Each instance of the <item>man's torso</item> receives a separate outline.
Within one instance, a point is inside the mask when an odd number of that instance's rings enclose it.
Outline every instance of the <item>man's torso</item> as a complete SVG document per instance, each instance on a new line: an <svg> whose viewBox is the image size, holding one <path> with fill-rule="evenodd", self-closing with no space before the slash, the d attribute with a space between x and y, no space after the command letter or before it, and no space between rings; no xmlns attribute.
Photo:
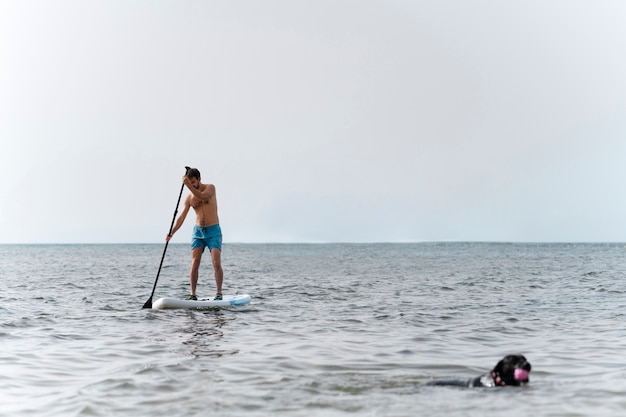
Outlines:
<svg viewBox="0 0 626 417"><path fill-rule="evenodd" d="M216 196L214 192L213 195L206 200L202 200L191 194L190 197L190 205L194 210L196 214L196 224L201 227L208 227L219 223L219 219L218 217ZM207 184L202 184L199 189L203 192L209 185Z"/></svg>

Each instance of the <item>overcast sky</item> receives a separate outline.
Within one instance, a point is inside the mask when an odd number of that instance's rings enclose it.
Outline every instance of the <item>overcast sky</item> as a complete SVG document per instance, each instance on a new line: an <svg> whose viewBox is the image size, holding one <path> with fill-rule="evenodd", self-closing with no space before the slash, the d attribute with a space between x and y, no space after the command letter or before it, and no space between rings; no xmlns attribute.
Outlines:
<svg viewBox="0 0 626 417"><path fill-rule="evenodd" d="M173 217L185 164L199 168L203 182L216 184L224 242L531 241L626 241L626 1L577 0L317 1L0 0L0 243L125 243L162 242ZM191 215L173 242L188 242L194 219Z"/></svg>

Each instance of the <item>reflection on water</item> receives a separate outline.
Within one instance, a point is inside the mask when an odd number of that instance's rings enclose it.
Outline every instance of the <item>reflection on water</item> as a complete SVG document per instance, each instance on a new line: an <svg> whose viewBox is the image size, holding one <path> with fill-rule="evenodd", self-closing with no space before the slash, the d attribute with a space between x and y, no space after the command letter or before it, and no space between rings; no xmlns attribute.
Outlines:
<svg viewBox="0 0 626 417"><path fill-rule="evenodd" d="M184 327L176 328L176 332L182 334L185 339L181 342L189 348L192 356L199 357L203 356L216 357L220 357L224 355L232 355L238 353L238 349L232 349L222 348L224 335L222 328L230 322L236 320L236 317L226 317L219 309L212 311L185 311L185 315L187 320Z"/></svg>

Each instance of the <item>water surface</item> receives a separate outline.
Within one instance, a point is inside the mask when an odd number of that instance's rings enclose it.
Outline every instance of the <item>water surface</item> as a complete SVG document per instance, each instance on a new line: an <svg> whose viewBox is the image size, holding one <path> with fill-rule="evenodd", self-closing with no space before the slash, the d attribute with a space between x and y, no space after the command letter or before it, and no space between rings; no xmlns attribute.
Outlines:
<svg viewBox="0 0 626 417"><path fill-rule="evenodd" d="M247 307L202 311L157 311L140 309L151 293L163 245L2 245L0 253L0 416L195 416L218 415L257 416L481 416L505 413L509 416L622 416L626 411L625 244L543 244L421 243L417 244L325 244L315 245L229 244L224 246L225 293L251 293L253 302ZM489 371L503 355L522 352L533 365L530 386L517 389L465 389L424 386L432 378L469 378ZM189 246L174 244L169 247L154 299L163 296L184 297L188 292ZM208 259L202 267L198 295L210 296L215 292Z"/></svg>

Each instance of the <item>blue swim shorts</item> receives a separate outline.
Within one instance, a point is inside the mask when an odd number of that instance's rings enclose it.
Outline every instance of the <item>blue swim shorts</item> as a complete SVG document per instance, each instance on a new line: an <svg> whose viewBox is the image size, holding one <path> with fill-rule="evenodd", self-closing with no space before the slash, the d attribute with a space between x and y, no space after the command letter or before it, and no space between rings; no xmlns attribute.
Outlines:
<svg viewBox="0 0 626 417"><path fill-rule="evenodd" d="M219 249L221 252L222 240L222 234L221 229L219 223L211 226L205 227L201 227L195 224L193 229L191 246L192 250L200 247L204 248L208 246L210 250L215 249Z"/></svg>

